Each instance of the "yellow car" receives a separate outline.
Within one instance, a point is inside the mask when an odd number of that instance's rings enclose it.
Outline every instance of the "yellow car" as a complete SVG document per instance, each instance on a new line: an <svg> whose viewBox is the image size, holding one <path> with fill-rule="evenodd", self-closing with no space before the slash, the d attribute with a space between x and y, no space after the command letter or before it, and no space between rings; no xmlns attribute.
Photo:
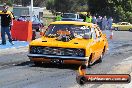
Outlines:
<svg viewBox="0 0 132 88"><path fill-rule="evenodd" d="M127 30L132 31L132 24L131 24L127 22L120 22L116 24L114 24L112 25L113 29L117 31L120 30Z"/></svg>
<svg viewBox="0 0 132 88"><path fill-rule="evenodd" d="M96 61L102 62L102 57L108 48L108 43L106 37L106 35L102 33L98 26L91 23L82 22L70 21L55 21L57 22L52 22L48 27L44 34L44 36L31 42L29 46L29 52L28 56L30 60L34 62L36 64L44 63L48 63L67 64L75 64L84 65L88 67Z"/></svg>

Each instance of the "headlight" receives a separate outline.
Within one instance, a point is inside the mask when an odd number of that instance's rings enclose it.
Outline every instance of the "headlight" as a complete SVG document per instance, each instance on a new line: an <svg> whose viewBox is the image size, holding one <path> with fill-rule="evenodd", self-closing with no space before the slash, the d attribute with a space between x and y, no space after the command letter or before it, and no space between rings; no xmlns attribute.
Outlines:
<svg viewBox="0 0 132 88"><path fill-rule="evenodd" d="M42 54L43 52L42 47L32 46L30 48L30 53L33 54Z"/></svg>
<svg viewBox="0 0 132 88"><path fill-rule="evenodd" d="M84 49L78 49L74 50L74 51L73 55L76 56L84 57L85 56L85 52Z"/></svg>
<svg viewBox="0 0 132 88"><path fill-rule="evenodd" d="M44 47L43 50L43 54L52 54L52 48L50 47Z"/></svg>
<svg viewBox="0 0 132 88"><path fill-rule="evenodd" d="M68 56L75 56L84 57L85 55L85 50L83 49L66 49L65 51L65 55Z"/></svg>

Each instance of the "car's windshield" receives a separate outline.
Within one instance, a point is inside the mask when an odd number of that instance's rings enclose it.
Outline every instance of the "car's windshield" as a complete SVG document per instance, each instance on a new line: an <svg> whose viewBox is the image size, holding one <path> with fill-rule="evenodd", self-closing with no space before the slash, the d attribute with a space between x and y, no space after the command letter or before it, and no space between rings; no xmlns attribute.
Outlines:
<svg viewBox="0 0 132 88"><path fill-rule="evenodd" d="M130 23L124 22L120 22L116 24L120 25L130 25Z"/></svg>
<svg viewBox="0 0 132 88"><path fill-rule="evenodd" d="M74 14L63 14L62 18L76 18L76 15Z"/></svg>
<svg viewBox="0 0 132 88"><path fill-rule="evenodd" d="M32 17L33 23L40 23L40 21L37 17L33 17L33 19Z"/></svg>
<svg viewBox="0 0 132 88"><path fill-rule="evenodd" d="M39 17L38 19L36 16L33 16L32 18L32 22L35 23L40 23ZM22 20L30 21L30 16L21 16L20 17L24 19Z"/></svg>
<svg viewBox="0 0 132 88"><path fill-rule="evenodd" d="M59 34L61 30L61 34L63 32L64 34L64 32L67 33L69 32L70 34L71 35L75 37L83 37L84 35L89 33L90 32L90 28L88 27L83 26L85 25L73 25L63 24L65 25L59 24L55 24L57 25L50 25L47 30L45 34L45 36L48 36L46 37L53 35L51 36L58 37L60 34Z"/></svg>

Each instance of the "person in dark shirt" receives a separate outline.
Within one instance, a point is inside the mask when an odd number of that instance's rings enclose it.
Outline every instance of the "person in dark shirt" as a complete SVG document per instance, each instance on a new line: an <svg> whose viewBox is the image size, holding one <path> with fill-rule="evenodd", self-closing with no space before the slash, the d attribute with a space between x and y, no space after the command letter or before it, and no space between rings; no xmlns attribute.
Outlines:
<svg viewBox="0 0 132 88"><path fill-rule="evenodd" d="M5 45L6 43L5 32L7 34L9 41L12 45L14 45L12 41L11 34L10 33L10 29L12 22L13 16L11 12L10 11L6 11L8 10L8 6L4 5L3 8L4 6L4 10L0 12L1 20L1 35L2 41L1 45Z"/></svg>

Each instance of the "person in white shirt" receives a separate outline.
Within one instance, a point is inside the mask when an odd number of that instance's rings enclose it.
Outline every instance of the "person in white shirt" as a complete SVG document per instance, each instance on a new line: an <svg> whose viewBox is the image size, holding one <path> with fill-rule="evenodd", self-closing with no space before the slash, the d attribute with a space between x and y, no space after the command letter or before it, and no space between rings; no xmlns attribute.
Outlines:
<svg viewBox="0 0 132 88"><path fill-rule="evenodd" d="M112 28L113 18L111 16L108 20L108 29L111 30Z"/></svg>
<svg viewBox="0 0 132 88"><path fill-rule="evenodd" d="M101 30L102 28L102 17L100 15L97 19L97 23L99 26Z"/></svg>
<svg viewBox="0 0 132 88"><path fill-rule="evenodd" d="M105 15L104 18L102 20L102 30L106 30L107 28L107 22L108 24L107 19Z"/></svg>
<svg viewBox="0 0 132 88"><path fill-rule="evenodd" d="M97 24L97 20L95 16L92 17L92 22L93 24Z"/></svg>

